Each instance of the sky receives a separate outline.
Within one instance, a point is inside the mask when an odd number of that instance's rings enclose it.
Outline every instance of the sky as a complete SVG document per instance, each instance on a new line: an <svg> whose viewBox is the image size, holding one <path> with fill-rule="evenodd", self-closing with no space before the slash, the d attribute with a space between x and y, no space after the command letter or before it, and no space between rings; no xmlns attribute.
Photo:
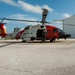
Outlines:
<svg viewBox="0 0 75 75"><path fill-rule="evenodd" d="M45 8L49 10L47 11L49 11L47 16L46 21L51 22L53 23L49 25L53 25L57 27L62 29L62 23L58 22L57 24L57 22L53 22L53 20L62 20L71 16L75 14L75 0L0 0L0 18L5 18L3 17L7 18L16 19L26 20L41 21L42 17L42 8ZM36 25L36 23L19 22L5 20L4 22L8 23L5 25L7 30L7 32L11 32L13 31L15 27L24 28L25 26L32 25Z"/></svg>

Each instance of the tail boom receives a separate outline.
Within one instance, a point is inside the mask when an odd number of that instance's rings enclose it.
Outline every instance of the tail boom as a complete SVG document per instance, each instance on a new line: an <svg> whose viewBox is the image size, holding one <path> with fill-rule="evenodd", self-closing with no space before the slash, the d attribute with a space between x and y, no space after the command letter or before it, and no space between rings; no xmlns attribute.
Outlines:
<svg viewBox="0 0 75 75"><path fill-rule="evenodd" d="M6 30L4 24L1 23L0 26L0 35L1 37L5 37L7 34L6 35Z"/></svg>

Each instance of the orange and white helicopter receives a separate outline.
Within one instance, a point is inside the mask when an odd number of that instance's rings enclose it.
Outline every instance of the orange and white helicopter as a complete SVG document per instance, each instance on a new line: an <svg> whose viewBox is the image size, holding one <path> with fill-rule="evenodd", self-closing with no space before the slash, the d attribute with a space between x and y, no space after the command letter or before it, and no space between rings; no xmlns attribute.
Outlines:
<svg viewBox="0 0 75 75"><path fill-rule="evenodd" d="M1 20L0 27L0 36L4 38L11 39L22 39L22 42L26 42L28 40L34 40L32 41L37 40L41 40L43 42L47 41L45 40L50 40L50 42L52 42L56 40L54 39L64 38L65 39L69 37L71 37L71 35L66 33L62 30L54 26L46 25L46 23L50 23L51 22L46 22L46 18L48 13L48 10L47 9L43 9L42 17L42 21L37 21L25 20L13 19L3 18L3 19L1 17L0 19L2 19L2 22ZM31 22L37 22L41 23L41 25L39 24L34 26L30 25L32 26L27 26L23 29L21 30L17 28L15 29L13 33L7 34L5 28L4 23L2 23L3 20L8 20L18 21Z"/></svg>

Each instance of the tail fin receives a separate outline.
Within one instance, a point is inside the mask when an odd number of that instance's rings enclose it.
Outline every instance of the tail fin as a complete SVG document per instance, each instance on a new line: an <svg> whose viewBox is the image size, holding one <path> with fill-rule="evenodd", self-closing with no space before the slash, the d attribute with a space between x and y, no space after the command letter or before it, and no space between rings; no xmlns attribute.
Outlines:
<svg viewBox="0 0 75 75"><path fill-rule="evenodd" d="M8 34L6 34L6 30L4 24L0 23L0 36L4 37Z"/></svg>

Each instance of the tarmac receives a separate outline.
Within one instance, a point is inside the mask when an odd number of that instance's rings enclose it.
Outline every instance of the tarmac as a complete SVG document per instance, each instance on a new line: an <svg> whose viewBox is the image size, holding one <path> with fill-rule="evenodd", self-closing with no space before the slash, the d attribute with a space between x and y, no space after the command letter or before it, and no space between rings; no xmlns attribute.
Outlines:
<svg viewBox="0 0 75 75"><path fill-rule="evenodd" d="M61 39L59 40L54 41L56 42L51 43L48 41L44 43L40 43L40 41L29 41L25 43L22 43L21 40L0 40L0 75L75 75L75 39L71 39L63 40L65 39Z"/></svg>

